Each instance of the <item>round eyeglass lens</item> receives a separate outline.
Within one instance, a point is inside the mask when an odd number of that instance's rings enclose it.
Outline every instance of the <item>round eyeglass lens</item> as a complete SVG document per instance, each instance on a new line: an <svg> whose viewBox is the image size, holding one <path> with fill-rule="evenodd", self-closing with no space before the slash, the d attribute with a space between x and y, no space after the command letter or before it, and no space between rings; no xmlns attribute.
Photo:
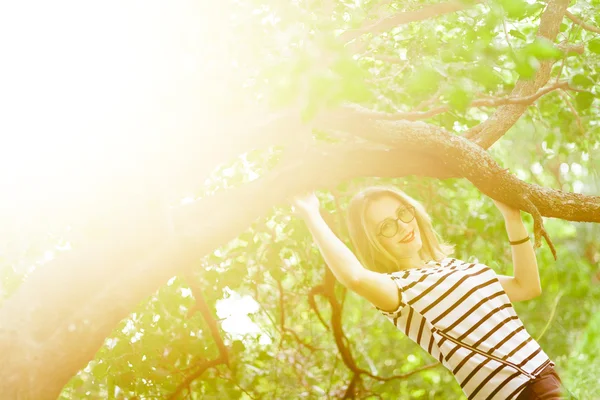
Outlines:
<svg viewBox="0 0 600 400"><path fill-rule="evenodd" d="M411 222L414 217L414 208L410 207L398 211L398 218L402 220L402 221L406 223Z"/></svg>
<svg viewBox="0 0 600 400"><path fill-rule="evenodd" d="M394 236L397 232L397 222L395 221L386 221L382 226L381 230L381 234L386 237L390 238Z"/></svg>

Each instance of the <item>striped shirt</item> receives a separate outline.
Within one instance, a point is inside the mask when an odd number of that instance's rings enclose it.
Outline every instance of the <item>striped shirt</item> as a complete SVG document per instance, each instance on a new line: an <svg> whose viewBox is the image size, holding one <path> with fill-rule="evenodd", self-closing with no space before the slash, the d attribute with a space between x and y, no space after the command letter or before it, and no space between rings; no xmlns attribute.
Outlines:
<svg viewBox="0 0 600 400"><path fill-rule="evenodd" d="M452 372L468 399L515 399L531 379L535 377L548 365L555 365L542 350L539 345L526 331L494 271L482 263L467 263L454 258L446 258L440 262L430 261L427 268L411 269L388 273L398 286L400 304L397 310L390 312L377 308L384 315L399 329Z"/></svg>

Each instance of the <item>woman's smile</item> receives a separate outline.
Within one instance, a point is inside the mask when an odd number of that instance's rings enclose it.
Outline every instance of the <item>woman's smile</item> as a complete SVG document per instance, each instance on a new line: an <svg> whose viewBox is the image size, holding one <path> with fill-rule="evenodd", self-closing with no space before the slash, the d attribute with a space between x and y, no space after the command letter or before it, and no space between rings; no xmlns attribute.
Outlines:
<svg viewBox="0 0 600 400"><path fill-rule="evenodd" d="M399 243L408 243L414 240L415 236L414 230L411 230L407 235L403 237L404 238L400 240Z"/></svg>

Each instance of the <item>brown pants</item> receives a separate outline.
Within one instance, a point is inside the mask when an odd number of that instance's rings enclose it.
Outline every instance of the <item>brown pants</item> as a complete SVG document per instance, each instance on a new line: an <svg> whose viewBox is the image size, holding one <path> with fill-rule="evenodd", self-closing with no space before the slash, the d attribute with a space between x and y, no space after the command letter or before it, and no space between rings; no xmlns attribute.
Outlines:
<svg viewBox="0 0 600 400"><path fill-rule="evenodd" d="M574 399L566 389L562 386L562 382L553 366L549 365L533 380L531 380L524 390L519 395L516 400L549 400Z"/></svg>

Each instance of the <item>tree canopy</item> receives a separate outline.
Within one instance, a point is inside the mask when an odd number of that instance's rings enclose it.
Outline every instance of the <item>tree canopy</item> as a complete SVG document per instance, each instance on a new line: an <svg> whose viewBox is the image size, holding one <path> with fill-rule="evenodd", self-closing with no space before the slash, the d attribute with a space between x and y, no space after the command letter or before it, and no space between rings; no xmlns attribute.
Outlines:
<svg viewBox="0 0 600 400"><path fill-rule="evenodd" d="M425 399L464 397L451 374L391 324L366 301L340 285L325 264L304 224L289 208L292 196L316 189L329 225L350 246L344 221L347 202L358 189L378 183L394 184L424 204L442 238L456 245L454 258L485 263L501 274L512 274L511 254L502 219L489 197L519 208L535 241L543 292L539 298L514 304L528 331L554 361L568 389L580 399L598 399L600 331L600 150L600 4L596 1L535 0L445 1L228 0L224 1L125 2L109 1L91 5L69 1L1 6L2 43L8 61L1 78L6 143L1 162L6 190L0 205L0 392L3 398L220 399L304 398Z"/></svg>

